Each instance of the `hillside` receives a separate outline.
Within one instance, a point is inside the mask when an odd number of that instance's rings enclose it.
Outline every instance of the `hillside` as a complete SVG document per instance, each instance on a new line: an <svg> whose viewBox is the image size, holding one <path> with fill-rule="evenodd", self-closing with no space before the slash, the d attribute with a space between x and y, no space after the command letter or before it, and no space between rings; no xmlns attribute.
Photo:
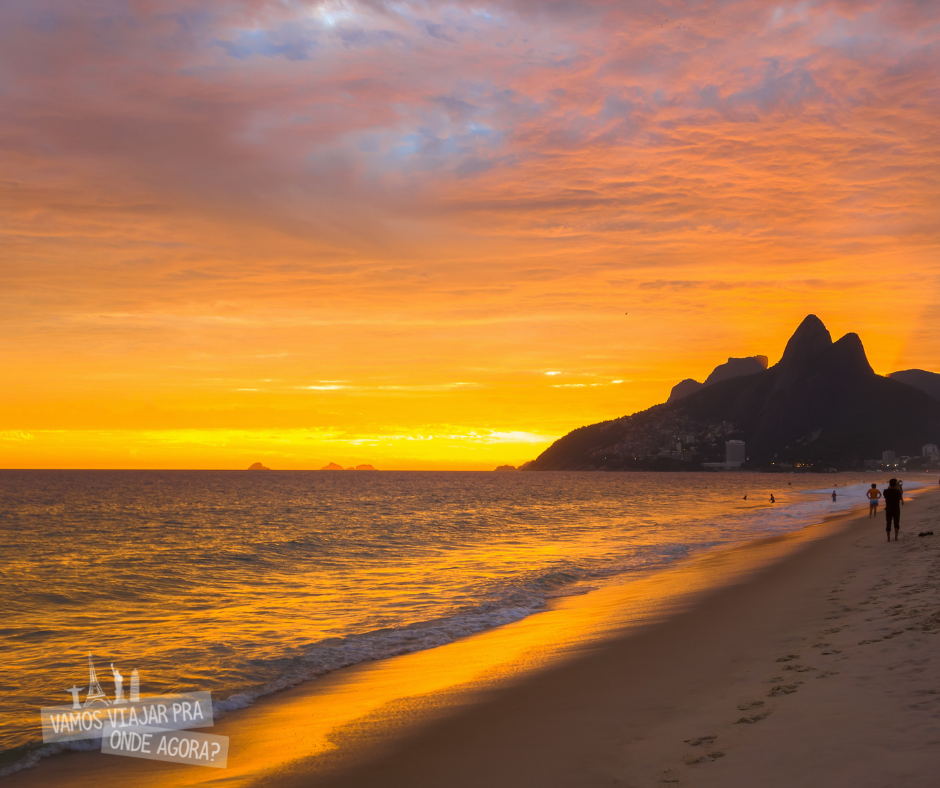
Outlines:
<svg viewBox="0 0 940 788"><path fill-rule="evenodd" d="M891 373L887 376L891 379L904 383L924 392L935 399L940 400L940 374L918 369L910 369Z"/></svg>
<svg viewBox="0 0 940 788"><path fill-rule="evenodd" d="M564 436L524 468L528 470L621 469L632 468L665 469L698 468L701 462L724 460L724 440L737 439L746 441L749 465L768 468L782 463L851 468L890 449L900 454L920 455L921 444L940 442L940 401L905 383L877 375L870 366L859 336L851 332L834 343L827 329L814 314L805 318L789 341L780 361L771 368L721 381L670 402L630 416L580 428Z"/></svg>

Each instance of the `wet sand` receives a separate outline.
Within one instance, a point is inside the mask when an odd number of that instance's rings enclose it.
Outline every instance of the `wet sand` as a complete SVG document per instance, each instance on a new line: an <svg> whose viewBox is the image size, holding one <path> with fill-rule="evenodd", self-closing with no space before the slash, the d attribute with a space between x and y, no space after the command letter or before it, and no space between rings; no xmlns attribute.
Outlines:
<svg viewBox="0 0 940 788"><path fill-rule="evenodd" d="M211 732L231 736L228 770L215 770L91 753L58 755L3 781L10 786L212 785L241 786L633 786L934 785L940 762L940 528L940 497L932 489L907 502L901 542L884 543L884 519L842 518L792 534L710 554L677 567L579 596L559 599L545 613L432 650L350 668L266 699L222 719ZM935 537L917 538L919 530L935 530Z"/></svg>

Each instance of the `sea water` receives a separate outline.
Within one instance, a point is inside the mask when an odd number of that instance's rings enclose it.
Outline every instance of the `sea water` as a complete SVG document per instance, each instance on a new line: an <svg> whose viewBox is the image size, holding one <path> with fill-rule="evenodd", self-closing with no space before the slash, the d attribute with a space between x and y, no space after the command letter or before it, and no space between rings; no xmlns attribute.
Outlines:
<svg viewBox="0 0 940 788"><path fill-rule="evenodd" d="M585 592L602 583L627 579L702 551L792 530L868 503L864 495L873 474L630 473L2 471L0 475L0 650L0 750L6 754L0 773L34 762L40 738L39 708L71 702L70 687L87 687L89 651L105 693L115 694L111 663L126 678L137 669L141 696L211 689L218 713L250 705L255 698L346 666L445 644L457 638L538 613L552 596Z"/></svg>

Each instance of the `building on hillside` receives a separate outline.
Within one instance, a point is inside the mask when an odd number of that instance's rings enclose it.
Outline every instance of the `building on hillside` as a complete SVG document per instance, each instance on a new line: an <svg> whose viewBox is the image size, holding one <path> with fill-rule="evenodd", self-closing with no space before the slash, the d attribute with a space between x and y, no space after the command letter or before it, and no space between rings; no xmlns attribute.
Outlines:
<svg viewBox="0 0 940 788"><path fill-rule="evenodd" d="M701 464L705 468L715 470L734 470L739 469L745 463L746 459L745 442L737 440L731 440L725 442L726 454L725 462L708 462Z"/></svg>
<svg viewBox="0 0 940 788"><path fill-rule="evenodd" d="M726 454L725 463L727 467L739 467L746 462L746 447L744 441L736 440L730 440L725 443Z"/></svg>

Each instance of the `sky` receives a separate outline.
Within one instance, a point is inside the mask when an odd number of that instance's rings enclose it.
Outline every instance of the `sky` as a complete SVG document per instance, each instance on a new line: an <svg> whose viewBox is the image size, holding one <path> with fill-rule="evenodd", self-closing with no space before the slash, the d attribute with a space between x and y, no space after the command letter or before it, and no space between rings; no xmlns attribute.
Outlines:
<svg viewBox="0 0 940 788"><path fill-rule="evenodd" d="M857 331L877 372L940 366L940 3L934 2L632 2L392 2L3 0L0 14L0 468L243 468L256 461L281 470L367 463L386 469L483 469L525 462L574 427L631 413L664 401L676 381L703 377L727 357L766 354L774 364L802 317L815 312L835 336Z"/></svg>

